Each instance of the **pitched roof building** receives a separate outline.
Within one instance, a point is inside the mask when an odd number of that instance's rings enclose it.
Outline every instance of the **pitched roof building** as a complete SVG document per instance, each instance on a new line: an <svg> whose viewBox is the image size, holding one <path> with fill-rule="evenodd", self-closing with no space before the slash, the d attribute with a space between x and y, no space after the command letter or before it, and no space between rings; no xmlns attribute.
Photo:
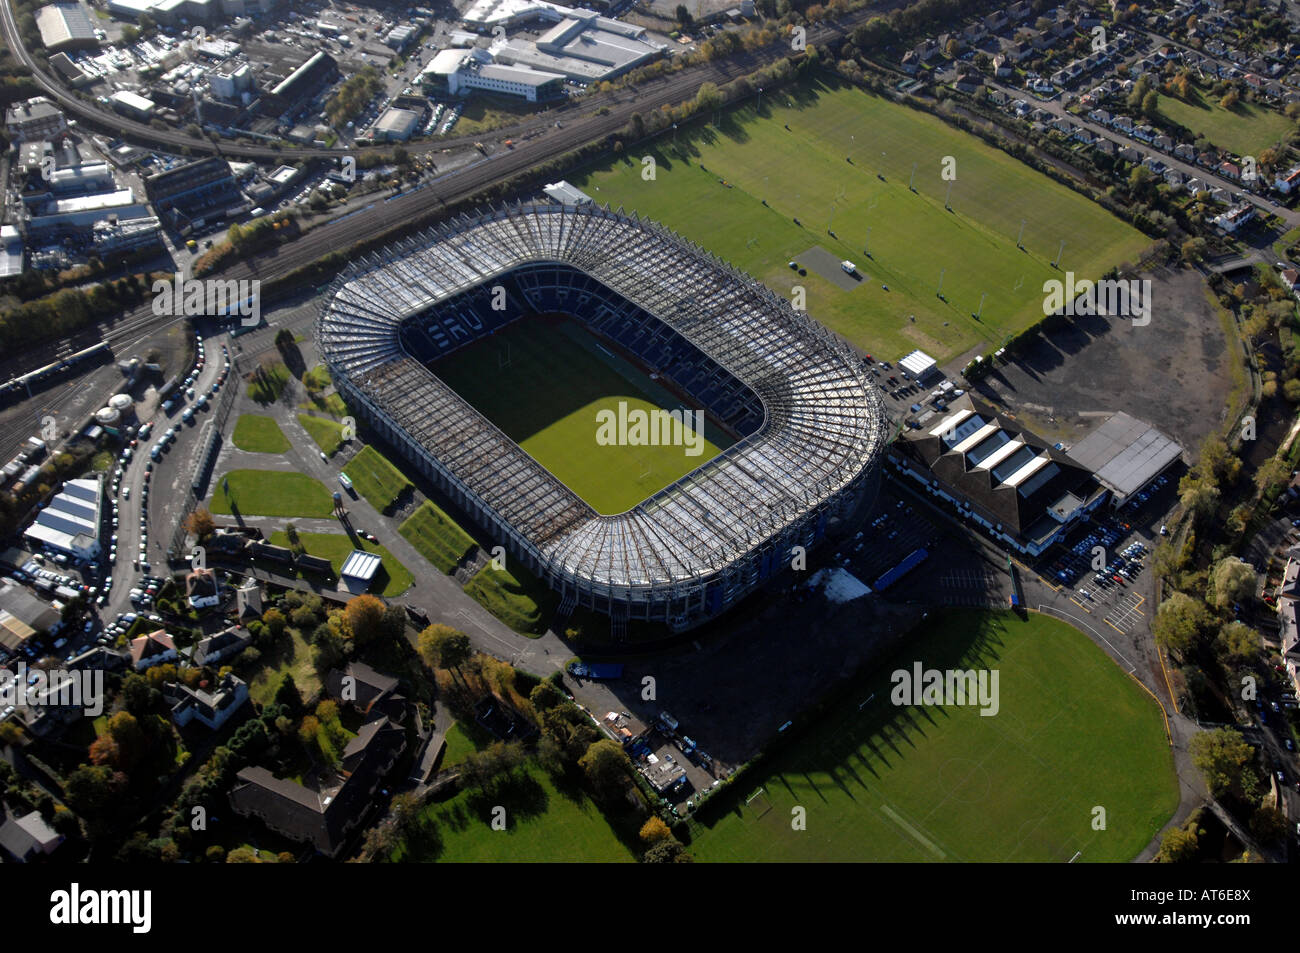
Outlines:
<svg viewBox="0 0 1300 953"><path fill-rule="evenodd" d="M247 767L238 772L238 783L229 794L232 809L241 816L259 818L266 826L289 839L309 844L327 857L336 857L342 852L352 833L362 825L373 804L373 794L406 747L405 732L391 723L388 718L382 717L364 725L344 751L340 770L341 784L322 790L311 789L291 780L278 778L263 767Z"/></svg>

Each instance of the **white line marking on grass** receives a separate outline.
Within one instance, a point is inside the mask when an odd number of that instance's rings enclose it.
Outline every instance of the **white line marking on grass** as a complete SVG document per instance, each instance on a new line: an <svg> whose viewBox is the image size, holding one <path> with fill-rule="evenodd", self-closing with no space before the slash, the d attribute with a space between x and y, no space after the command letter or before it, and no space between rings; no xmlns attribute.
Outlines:
<svg viewBox="0 0 1300 953"><path fill-rule="evenodd" d="M1041 611L1060 616L1074 624L1075 623L1085 628L1108 645L1124 662L1130 666L1129 673L1135 671L1136 667L1108 640L1098 631L1083 621L1061 610L1057 610L1040 603L1037 608Z"/></svg>
<svg viewBox="0 0 1300 953"><path fill-rule="evenodd" d="M935 844L923 835L888 806L882 804L880 810L889 818L905 831L932 854L940 859L947 859L947 854Z"/></svg>
<svg viewBox="0 0 1300 953"><path fill-rule="evenodd" d="M1072 863L1081 855L1081 851L1077 851L1075 855L1067 863Z"/></svg>

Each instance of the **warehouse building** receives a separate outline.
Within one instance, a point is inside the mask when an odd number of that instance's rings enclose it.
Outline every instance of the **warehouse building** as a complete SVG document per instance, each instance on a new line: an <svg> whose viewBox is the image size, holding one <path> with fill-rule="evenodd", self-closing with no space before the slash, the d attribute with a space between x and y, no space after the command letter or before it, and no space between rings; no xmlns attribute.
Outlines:
<svg viewBox="0 0 1300 953"><path fill-rule="evenodd" d="M1094 473L1111 492L1113 505L1121 506L1182 458L1182 448L1172 439L1150 425L1123 412L1111 416L1099 427L1068 450L1071 458Z"/></svg>
<svg viewBox="0 0 1300 953"><path fill-rule="evenodd" d="M271 90L264 101L272 112L286 112L317 96L338 74L336 61L324 51L316 53Z"/></svg>
<svg viewBox="0 0 1300 953"><path fill-rule="evenodd" d="M500 94L519 96L530 102L542 102L563 96L565 77L558 73L541 71L519 66L507 66L490 62L486 53L482 49L468 52L454 49L439 52L421 74L421 83L427 93L436 96L457 96L470 90L479 89Z"/></svg>
<svg viewBox="0 0 1300 953"><path fill-rule="evenodd" d="M242 199L227 162L221 158L213 156L150 175L145 180L146 192L157 215L175 220L177 215L192 217L214 207L225 208Z"/></svg>
<svg viewBox="0 0 1300 953"><path fill-rule="evenodd" d="M132 119L146 121L151 118L156 107L153 101L137 93L127 90L120 90L109 96L109 103L119 113Z"/></svg>
<svg viewBox="0 0 1300 953"><path fill-rule="evenodd" d="M37 516L35 521L25 530L24 535L34 546L60 552L80 561L91 561L98 557L100 550L99 534L102 521L102 487L98 479L74 479L66 482L63 488Z"/></svg>
<svg viewBox="0 0 1300 953"><path fill-rule="evenodd" d="M115 218L119 221L147 218L150 214L148 206L140 202L130 188L50 200L37 212L33 213L28 221L28 233L34 236L64 235L91 230L97 222Z"/></svg>
<svg viewBox="0 0 1300 953"><path fill-rule="evenodd" d="M57 3L42 7L36 12L35 20L44 46L51 53L68 50L91 49L99 45L88 11L79 3Z"/></svg>
<svg viewBox="0 0 1300 953"><path fill-rule="evenodd" d="M374 137L380 141L407 141L410 137L419 123L420 119L420 114L412 110L397 108L389 108L382 116L376 124Z"/></svg>

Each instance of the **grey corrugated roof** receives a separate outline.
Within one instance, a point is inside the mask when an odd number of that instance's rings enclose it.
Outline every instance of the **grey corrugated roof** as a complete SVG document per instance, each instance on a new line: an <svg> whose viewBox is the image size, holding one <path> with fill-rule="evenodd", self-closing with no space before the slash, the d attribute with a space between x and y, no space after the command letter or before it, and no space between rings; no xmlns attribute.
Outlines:
<svg viewBox="0 0 1300 953"><path fill-rule="evenodd" d="M1181 456L1181 447L1172 439L1150 425L1119 411L1068 451L1072 458L1095 473L1099 479L1117 493L1126 496L1138 490Z"/></svg>

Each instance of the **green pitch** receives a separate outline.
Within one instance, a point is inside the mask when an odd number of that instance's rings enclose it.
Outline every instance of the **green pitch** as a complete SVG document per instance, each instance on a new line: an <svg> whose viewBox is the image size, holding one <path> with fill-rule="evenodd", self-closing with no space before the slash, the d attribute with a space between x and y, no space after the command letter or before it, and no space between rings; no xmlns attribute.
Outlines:
<svg viewBox="0 0 1300 953"><path fill-rule="evenodd" d="M939 119L854 88L820 83L764 96L761 117L752 106L727 114L720 131L680 132L676 152L670 137L659 139L654 180L644 179L640 153L573 179L597 201L633 210L660 221L787 296L795 284L805 287L810 315L877 356L892 360L920 346L942 363L980 346L985 351L1043 317L1043 281L1062 275L1050 266L1065 241L1060 267L1094 279L1114 265L1135 259L1151 240L1087 199ZM800 277L786 263L817 245L855 264L869 278L847 292L811 271ZM945 156L955 159L950 212L944 208L949 182L941 177ZM1023 252L1015 244L1024 219ZM915 192L908 190L915 163Z"/></svg>
<svg viewBox="0 0 1300 953"><path fill-rule="evenodd" d="M954 611L937 615L908 637L903 648L758 772L744 779L718 803L706 803L703 823L694 823L691 854L705 861L916 861L1063 862L1132 861L1178 806L1178 788L1161 712L1152 697L1079 631L1051 617L1033 614L1026 622L1007 612ZM909 670L918 659L925 669L998 669L999 712L985 718L976 707L894 706L890 700L893 670ZM806 808L806 830L792 830L793 807ZM1105 830L1094 829L1094 808L1105 809Z"/></svg>
<svg viewBox="0 0 1300 953"><path fill-rule="evenodd" d="M598 512L606 515L623 512L706 462L734 441L707 420L699 455L688 455L685 445L635 446L597 443L598 411L615 411L621 401L631 410L680 410L683 405L644 374L606 351L577 322L566 318L527 317L456 351L432 365L432 371Z"/></svg>

